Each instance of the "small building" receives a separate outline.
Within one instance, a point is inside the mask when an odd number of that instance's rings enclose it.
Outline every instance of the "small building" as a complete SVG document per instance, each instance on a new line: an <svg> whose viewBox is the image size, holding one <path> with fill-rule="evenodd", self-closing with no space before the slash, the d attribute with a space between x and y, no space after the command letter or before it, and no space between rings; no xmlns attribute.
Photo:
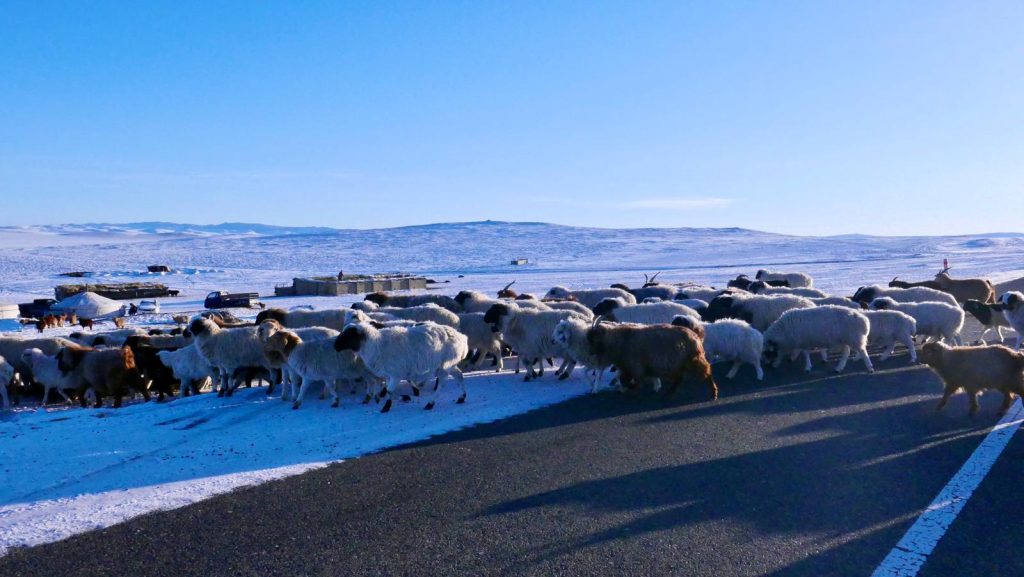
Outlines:
<svg viewBox="0 0 1024 577"><path fill-rule="evenodd" d="M0 304L0 320L11 319L15 319L19 318L20 314L19 308L17 304Z"/></svg>
<svg viewBox="0 0 1024 577"><path fill-rule="evenodd" d="M344 280L339 280L334 277L293 278L292 285L279 286L275 287L275 296L335 296L388 291L426 289L427 278L408 275L344 275Z"/></svg>
<svg viewBox="0 0 1024 577"><path fill-rule="evenodd" d="M517 257L519 258L512 259L510 263L511 265L518 266L525 265L529 263L528 259L524 257Z"/></svg>
<svg viewBox="0 0 1024 577"><path fill-rule="evenodd" d="M177 290L170 289L162 283L122 283L118 284L78 284L60 285L55 288L55 295L58 300L63 300L71 296L84 292L91 292L104 297L117 300L125 300L174 296L178 294Z"/></svg>
<svg viewBox="0 0 1024 577"><path fill-rule="evenodd" d="M149 265L147 268L148 272L153 273L168 273L172 272L170 267L166 265Z"/></svg>

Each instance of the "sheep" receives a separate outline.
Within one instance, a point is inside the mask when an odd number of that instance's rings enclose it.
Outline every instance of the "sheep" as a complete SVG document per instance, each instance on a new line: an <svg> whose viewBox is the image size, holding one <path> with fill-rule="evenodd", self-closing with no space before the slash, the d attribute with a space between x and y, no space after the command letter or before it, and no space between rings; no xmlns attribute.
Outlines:
<svg viewBox="0 0 1024 577"><path fill-rule="evenodd" d="M961 279L953 279L948 273L948 267L937 273L934 280L939 286L940 290L950 293L960 304L972 299L987 303L995 303L995 290L991 282L986 279L977 278Z"/></svg>
<svg viewBox="0 0 1024 577"><path fill-rule="evenodd" d="M871 301L870 308L876 310L894 310L905 313L914 318L916 325L916 334L932 338L948 340L961 345L960 334L964 321L964 310L957 306L938 302L898 302L889 297L881 297Z"/></svg>
<svg viewBox="0 0 1024 577"><path fill-rule="evenodd" d="M572 298L586 306L592 309L601 301L606 298L610 298L621 297L628 304L636 304L637 300L632 294L627 291L618 288L570 290L563 286L554 286L546 293L545 298L565 299Z"/></svg>
<svg viewBox="0 0 1024 577"><path fill-rule="evenodd" d="M70 333L69 338L86 347L95 347L104 346L118 348L122 347L128 337L135 336L149 336L145 330L138 328L128 328L99 333L85 334L80 332Z"/></svg>
<svg viewBox="0 0 1024 577"><path fill-rule="evenodd" d="M897 302L937 302L944 303L954 306L959 306L955 298L948 293L924 287L914 287L907 289L882 287L878 285L859 287L851 299L865 306L877 298L887 297Z"/></svg>
<svg viewBox="0 0 1024 577"><path fill-rule="evenodd" d="M134 335L130 336L125 339L123 344L132 347L139 344L150 346L157 349L177 349L187 346L192 343L192 338L191 334L180 334L176 335L146 335L148 336Z"/></svg>
<svg viewBox="0 0 1024 577"><path fill-rule="evenodd" d="M500 299L516 299L519 295L516 291L511 289L511 285L515 284L516 280L513 280L497 292L497 297Z"/></svg>
<svg viewBox="0 0 1024 577"><path fill-rule="evenodd" d="M736 318L746 321L754 328L763 332L784 313L791 309L802 309L816 307L808 298L791 295L765 295L731 294L717 297L710 302L707 309L700 312L702 320L709 322L713 322L723 318Z"/></svg>
<svg viewBox="0 0 1024 577"><path fill-rule="evenodd" d="M425 305L400 308L394 307L381 307L374 313L381 314L386 314L396 319L405 320L409 320L417 322L424 322L428 321L458 329L459 321L457 314L438 306L434 304L427 304Z"/></svg>
<svg viewBox="0 0 1024 577"><path fill-rule="evenodd" d="M358 301L352 304L350 308L356 310L367 313L375 311L380 307L375 302L366 300L362 301Z"/></svg>
<svg viewBox="0 0 1024 577"><path fill-rule="evenodd" d="M765 269L759 269L755 275L755 280L761 281L778 280L783 280L789 282L788 286L794 288L809 288L813 286L813 280L811 276L805 273L799 272L787 273L770 271Z"/></svg>
<svg viewBox="0 0 1024 577"><path fill-rule="evenodd" d="M1018 336L1017 343L1015 349L1020 350L1024 336L1024 293L1017 291L1008 291L1000 295L994 308L1001 310L1007 323L1017 332Z"/></svg>
<svg viewBox="0 0 1024 577"><path fill-rule="evenodd" d="M595 393L599 384L608 365L602 365L600 359L591 353L590 347L587 337L587 333L591 327L591 322L574 317L559 321L552 336L553 340L560 344L572 361L572 366L565 371L559 376L560 380L568 378L576 364L582 364L588 368L587 377L591 386L591 393Z"/></svg>
<svg viewBox="0 0 1024 577"><path fill-rule="evenodd" d="M970 405L969 415L974 416L979 408L977 397L979 392L985 389L997 389L1005 395L999 412L1004 413L1010 408L1014 394L1024 398L1024 354L1000 345L992 345L961 347L951 347L942 343L928 343L922 348L920 359L932 369L944 383L944 392L936 410L944 409L950 396L962 388L966 391Z"/></svg>
<svg viewBox="0 0 1024 577"><path fill-rule="evenodd" d="M61 372L73 378L78 384L78 392L81 404L84 408L86 404L86 390L92 388L96 399L94 407L98 408L102 406L102 396L106 394L114 397L113 408L119 408L122 403L122 397L127 389L132 389L142 394L145 401L149 401L150 397L144 381L136 366L133 352L128 347L97 349L78 346L64 347L57 353L57 365Z"/></svg>
<svg viewBox="0 0 1024 577"><path fill-rule="evenodd" d="M817 289L805 287L774 287L769 285L763 281L755 281L750 284L747 290L752 293L769 295L774 294L788 294L812 298L824 298L829 295Z"/></svg>
<svg viewBox="0 0 1024 577"><path fill-rule="evenodd" d="M690 298L686 299L676 299L672 301L674 302L686 306L698 312L702 311L708 308L708 301L697 299Z"/></svg>
<svg viewBox="0 0 1024 577"><path fill-rule="evenodd" d="M380 292L375 292L365 296L364 300L373 302L381 307L386 306L405 308L433 304L445 309L453 313L463 312L463 308L451 297L446 295L432 294L410 295L397 295Z"/></svg>
<svg viewBox="0 0 1024 577"><path fill-rule="evenodd" d="M576 312L584 317L588 320L593 320L594 314L592 310L580 303L575 301L565 300L563 301L545 301L545 305L551 310L559 310ZM521 301L516 300L516 304L519 305Z"/></svg>
<svg viewBox="0 0 1024 577"><path fill-rule="evenodd" d="M277 321L283 327L291 329L310 327L325 327L339 331L344 328L346 309L298 310L286 311L280 308L272 308L261 311L256 317L255 324L259 325L265 321L271 319Z"/></svg>
<svg viewBox="0 0 1024 577"><path fill-rule="evenodd" d="M165 349L159 350L156 354L163 364L171 369L175 377L180 382L178 398L192 394L198 394L205 383L208 379L212 381L215 373L214 369L201 354L198 348L194 343L180 349L174 350Z"/></svg>
<svg viewBox="0 0 1024 577"><path fill-rule="evenodd" d="M78 390L78 383L73 374L66 374L59 369L56 356L46 355L42 350L34 348L23 350L22 361L30 366L34 380L43 386L44 390L41 406L47 406L50 391L54 390L70 404L71 400L64 390Z"/></svg>
<svg viewBox="0 0 1024 577"><path fill-rule="evenodd" d="M7 388L14 380L16 372L13 366L0 355L0 409L7 410L10 405Z"/></svg>
<svg viewBox="0 0 1024 577"><path fill-rule="evenodd" d="M170 367L166 366L158 356L159 349L143 342L137 337L130 337L124 345L133 352L136 367L148 384L149 390L158 392L158 402L162 402L166 396L173 396L173 389L180 384Z"/></svg>
<svg viewBox="0 0 1024 577"><path fill-rule="evenodd" d="M194 341L203 357L219 374L218 396L231 396L237 386L231 374L240 367L261 367L268 370L272 369L263 353L262 346L257 337L257 327L220 328L213 320L202 318L193 319L188 329L194 336ZM268 389L268 394L272 394L273 382Z"/></svg>
<svg viewBox="0 0 1024 577"><path fill-rule="evenodd" d="M33 348L38 349L47 355L54 356L61 348L77 344L67 339L58 337L27 339L22 339L0 336L0 356L4 357L14 368L16 373L20 375L22 382L29 384L34 380L31 365L23 359L23 352Z"/></svg>
<svg viewBox="0 0 1024 577"><path fill-rule="evenodd" d="M712 363L717 360L732 361L732 365L725 378L733 379L744 362L754 367L757 380L763 380L763 370L760 363L763 352L763 335L744 321L736 319L721 319L711 323L704 324L699 320L682 314L673 319L672 325L691 329L702 338L706 358Z"/></svg>
<svg viewBox="0 0 1024 577"><path fill-rule="evenodd" d="M861 304L850 299L851 298L836 296L827 296L818 298L812 297L808 299L817 306L830 305L840 306L853 309L861 309Z"/></svg>
<svg viewBox="0 0 1024 577"><path fill-rule="evenodd" d="M895 310L864 310L860 312L868 318L870 325L868 344L875 346L883 346L887 348L879 358L883 361L887 360L892 354L897 343L903 344L908 350L911 363L917 363L917 354L914 342L914 336L917 332L917 322L911 315Z"/></svg>
<svg viewBox="0 0 1024 577"><path fill-rule="evenodd" d="M542 377L544 371L543 360L552 357L561 357L565 361L565 349L553 341L552 335L559 321L571 318L585 319L580 315L571 311L540 311L521 308L502 303L494 304L485 314L484 321L491 325L494 333L501 333L503 341L515 350L520 360L526 363L528 369L525 377L526 381ZM534 370L534 364L539 365L539 372ZM558 374L565 368L561 367Z"/></svg>
<svg viewBox="0 0 1024 577"><path fill-rule="evenodd" d="M699 313L690 308L672 301L661 301L656 303L627 305L618 299L604 299L594 309L594 314L615 322L625 322L649 325L654 324L669 324L676 315L687 315L699 319Z"/></svg>
<svg viewBox="0 0 1024 577"><path fill-rule="evenodd" d="M276 380L282 383L281 401L290 400L296 387L301 385L301 377L289 365L278 347L270 345L270 339L276 333L285 329L278 321L271 319L262 321L257 328L257 339L260 341L265 360L272 369L280 372L280 378ZM325 327L304 327L291 330L291 332L304 341L331 339L337 336L341 332ZM356 313L355 311L345 311L347 317Z"/></svg>
<svg viewBox="0 0 1024 577"><path fill-rule="evenodd" d="M506 304L511 303L521 308L529 308L543 310L551 310L545 302L530 300L519 300L511 301L491 298L484 294L477 291L465 290L460 292L455 296L455 301L462 307L464 312L486 312L489 308L495 304L504 303Z"/></svg>
<svg viewBox="0 0 1024 577"><path fill-rule="evenodd" d="M266 342L267 346L279 353L289 366L300 378L302 383L292 405L292 409L299 409L308 388L314 382L323 382L327 387L332 397L332 408L340 406L339 387L342 382L370 381L372 378L355 352L348 350L335 350L335 340L340 333L335 333L333 337L311 340L304 340L295 333L286 329L279 329L269 336Z"/></svg>
<svg viewBox="0 0 1024 577"><path fill-rule="evenodd" d="M655 391L660 390L663 381L668 385L667 395L673 395L689 373L707 385L712 401L718 397L718 388L712 376L710 365L706 359L701 341L694 332L684 328L665 324L645 326L624 324L599 323L587 332L587 340L591 353L597 360L599 366L615 365L618 369L620 382L624 387L636 389L646 380L653 379Z"/></svg>
<svg viewBox="0 0 1024 577"><path fill-rule="evenodd" d="M709 287L694 285L689 285L679 289L673 299L676 301L684 301L694 299L709 302L715 298L727 292L726 290Z"/></svg>
<svg viewBox="0 0 1024 577"><path fill-rule="evenodd" d="M995 329L1001 343L1004 341L1003 329L1010 327L1010 325L998 304L988 304L974 299L970 299L962 304L965 311L973 316L984 328L979 338L985 344L984 337L990 331Z"/></svg>
<svg viewBox="0 0 1024 577"><path fill-rule="evenodd" d="M737 288L743 290L747 290L752 282L746 274L740 274L734 279L727 282L727 288ZM769 286L776 287L788 287L790 283L786 280L767 280L762 282L766 282Z"/></svg>
<svg viewBox="0 0 1024 577"><path fill-rule="evenodd" d="M461 387L461 394L455 403L460 404L465 401L466 391L462 373L457 365L468 356L468 338L451 327L429 322L411 327L393 327L378 329L371 325L355 324L349 326L334 340L334 350L339 351L352 351L357 354L371 373L387 380L377 398L389 395L381 411L388 412L392 405L392 393L396 391L401 380L408 380L416 391L430 378L435 378L435 386L430 399L424 408L429 410L434 407L443 377L452 376Z"/></svg>
<svg viewBox="0 0 1024 577"><path fill-rule="evenodd" d="M812 367L810 356L810 350L838 347L842 349L841 357L835 368L836 373L844 371L851 351L855 351L862 358L866 368L870 373L874 370L866 349L870 327L870 323L867 317L858 311L833 305L800 309L791 309L782 314L764 333L764 349L766 358L774 358L774 366L779 367L784 352L803 351L805 362L805 371L810 372Z"/></svg>
<svg viewBox="0 0 1024 577"><path fill-rule="evenodd" d="M498 362L496 372L503 370L502 345L499 333L492 332L490 324L484 321L485 313L459 313L459 331L467 336L469 350L475 351L473 359L466 367L470 371L478 369L488 355L494 356Z"/></svg>

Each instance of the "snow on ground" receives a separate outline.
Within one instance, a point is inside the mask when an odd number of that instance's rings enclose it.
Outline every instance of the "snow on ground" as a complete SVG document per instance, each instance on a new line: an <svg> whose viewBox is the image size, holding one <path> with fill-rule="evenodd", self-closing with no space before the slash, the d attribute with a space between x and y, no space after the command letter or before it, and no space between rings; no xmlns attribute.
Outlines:
<svg viewBox="0 0 1024 577"><path fill-rule="evenodd" d="M165 403L136 403L120 409L76 409L23 410L7 414L0 422L0 460L4 481L0 486L0 556L13 547L51 542L85 531L108 526L152 511L181 507L239 487L290 476L335 462L477 424L508 417L584 394L590 387L579 374L566 381L545 380L528 384L513 374L476 373L467 377L468 398L465 404L456 405L457 387L449 383L433 411L424 411L420 399L398 404L388 414L379 414L379 404L361 405L354 395L345 399L341 408L331 409L328 402L309 397L300 410L291 410L291 403L266 395L266 388L243 389L228 399L205 394Z"/></svg>
<svg viewBox="0 0 1024 577"><path fill-rule="evenodd" d="M371 230L294 229L234 223L206 226L157 223L0 228L0 304L52 296L53 285L75 282L159 281L182 291L179 298L160 299L163 314L132 317L133 326L165 326L173 313L201 311L203 298L210 290L253 291L272 296L274 286L300 276L397 271L420 273L441 282L430 290L454 295L460 289L476 289L490 294L514 279L516 291L542 293L552 286L593 287L619 282L639 286L645 273L662 271L659 281L691 281L723 287L728 279L763 268L806 271L814 276L817 288L847 296L859 285L887 282L896 275L907 280L927 280L948 257L955 276L985 275L996 282L1022 277L1024 235L1005 234L935 237L796 237L739 229L648 229L620 230L567 227L547 224L482 222ZM292 475L330 463L461 428L510 416L583 394L587 389L578 376L565 382L524 383L514 375L477 374L467 379L469 395L466 405L455 405L451 388L433 412L422 411L418 403L400 404L387 416L350 398L338 410L310 398L298 412L261 389L244 390L229 400L207 395L165 403L131 404L122 409L19 409L0 415L0 549L49 542L155 510L182 506L238 487ZM346 307L362 296L263 298L268 306ZM143 272L148 264L168 264L175 271L158 275ZM59 272L93 271L91 279L68 279ZM510 266L510 258L529 257L529 266ZM255 310L232 310L242 318L254 318ZM46 333L61 336L77 329L64 328ZM34 329L6 334L36 336Z"/></svg>

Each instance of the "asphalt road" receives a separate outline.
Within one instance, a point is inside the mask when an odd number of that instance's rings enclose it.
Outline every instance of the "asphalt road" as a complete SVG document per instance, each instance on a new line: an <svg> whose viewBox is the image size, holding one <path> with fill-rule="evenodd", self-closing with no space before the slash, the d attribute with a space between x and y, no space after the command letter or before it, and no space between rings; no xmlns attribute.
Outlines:
<svg viewBox="0 0 1024 577"><path fill-rule="evenodd" d="M682 391L673 401L654 395L599 394L216 498L186 508L152 515L53 544L17 551L0 560L0 575L592 575L869 575L921 512L957 471L997 419L998 393L985 394L980 416L969 419L962 394L941 413L935 411L941 384L926 368L908 367L900 355L865 375L857 362L839 377L819 363L809 376L792 369L769 371L763 384L753 381L748 367L732 382L716 370L722 398L707 403L702 387ZM1022 575L1024 563L1016 552L1022 506L1016 492L1024 467L1024 441L1016 437L925 566L922 575Z"/></svg>

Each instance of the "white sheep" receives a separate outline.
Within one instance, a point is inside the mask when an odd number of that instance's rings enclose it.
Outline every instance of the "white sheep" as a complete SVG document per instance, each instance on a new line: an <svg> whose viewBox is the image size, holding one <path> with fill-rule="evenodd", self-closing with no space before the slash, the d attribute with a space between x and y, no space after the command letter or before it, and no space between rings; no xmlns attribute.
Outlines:
<svg viewBox="0 0 1024 577"><path fill-rule="evenodd" d="M257 329L257 338L262 344L265 359L272 368L280 369L280 380L282 387L281 401L286 401L292 399L294 393L302 383L302 378L288 363L281 352L268 345L272 336L281 330L285 330L278 321L270 319L262 321ZM308 341L335 338L340 332L324 327L305 327L290 330L304 341ZM325 398L331 384L326 382L321 398Z"/></svg>
<svg viewBox="0 0 1024 577"><path fill-rule="evenodd" d="M269 372L272 368L265 358L262 345L257 336L258 328L254 326L231 328L222 328L209 319L197 318L189 326L189 330L194 336L194 342L202 356L219 374L218 396L231 395L237 386L232 376L236 369L248 367L262 367ZM272 392L272 386L268 393Z"/></svg>
<svg viewBox="0 0 1024 577"><path fill-rule="evenodd" d="M355 324L347 326L334 342L334 350L339 351L352 351L358 354L370 372L387 380L378 397L388 396L381 412L387 412L392 406L392 396L402 380L407 380L417 391L431 378L435 379L435 386L425 409L433 409L441 384L441 379L452 376L461 387L461 394L456 403L463 403L467 397L462 373L457 366L469 353L467 337L450 327L430 322L426 322L412 327L391 327L379 329L367 324Z"/></svg>
<svg viewBox="0 0 1024 577"><path fill-rule="evenodd" d="M4 359L4 357L0 356L0 408L6 410L10 406L7 388L14 380L16 372L13 366Z"/></svg>
<svg viewBox="0 0 1024 577"><path fill-rule="evenodd" d="M958 345L962 344L960 334L965 318L963 309L956 305L952 305L940 302L898 302L890 297L881 297L871 301L870 308L877 310L895 310L913 317L916 323L916 334L939 340L946 340Z"/></svg>
<svg viewBox="0 0 1024 577"><path fill-rule="evenodd" d="M490 324L496 332L501 332L503 341L509 344L527 367L526 381L542 377L544 372L543 361L548 358L559 357L564 361L557 374L562 374L568 365L564 348L551 338L559 321L571 318L585 319L573 311L543 311L528 309L523 309L505 304L495 304L485 314L484 321ZM539 365L539 371L534 371L534 365Z"/></svg>
<svg viewBox="0 0 1024 577"><path fill-rule="evenodd" d="M720 289L713 287L697 285L687 285L679 288L673 300L677 302L691 300L699 300L707 303L726 292L724 289ZM727 289L731 292L737 292L737 289Z"/></svg>
<svg viewBox="0 0 1024 577"><path fill-rule="evenodd" d="M598 358L591 353L590 346L587 339L587 334L591 326L590 322L581 318L574 317L559 321L552 336L553 340L560 344L572 361L570 366L560 375L560 379L568 378L577 363L588 367L587 376L591 386L591 392L595 393L608 366L602 366Z"/></svg>
<svg viewBox="0 0 1024 577"><path fill-rule="evenodd" d="M350 308L352 309L361 311L367 313L375 311L379 308L379 305L372 301L364 300L362 301L358 301L352 304Z"/></svg>
<svg viewBox="0 0 1024 577"><path fill-rule="evenodd" d="M880 360L885 361L891 356L897 343L903 344L908 350L911 363L917 363L917 354L914 343L914 336L917 332L917 324L913 316L894 310L865 310L861 312L869 319L870 329L868 340L869 344L876 346L883 346L887 348L880 357Z"/></svg>
<svg viewBox="0 0 1024 577"><path fill-rule="evenodd" d="M417 322L424 322L428 321L458 329L459 323L458 316L454 313L433 303L428 304L403 308L397 307L380 307L368 316L374 317L377 314L385 314L389 315L395 319L404 320L409 320Z"/></svg>
<svg viewBox="0 0 1024 577"><path fill-rule="evenodd" d="M858 353L858 358L862 355L865 366L869 372L873 372L873 367L867 353L866 348L870 327L869 319L859 311L832 305L827 306L788 310L764 332L764 348L766 353L775 356L774 366L778 367L785 352L802 351L805 359L805 370L809 372L811 368L810 351L820 349L839 348L843 351L835 369L837 373L844 370L851 351Z"/></svg>
<svg viewBox="0 0 1024 577"><path fill-rule="evenodd" d="M793 295L755 295L743 292L724 295L717 297L710 302L707 309L700 314L705 321L711 322L724 318L736 318L746 321L754 328L763 332L788 310L814 308L815 304L806 298Z"/></svg>
<svg viewBox="0 0 1024 577"><path fill-rule="evenodd" d="M763 281L755 281L749 285L748 291L755 294L762 294L766 295L779 294L787 294L812 298L817 298L821 299L828 296L826 293L820 290L808 287L779 287L771 286Z"/></svg>
<svg viewBox="0 0 1024 577"><path fill-rule="evenodd" d="M763 351L763 334L744 321L737 319L721 319L711 323L704 323L681 314L673 320L672 325L688 327L699 335L703 332L703 340L705 356L709 362L724 361L732 361L732 366L725 377L733 379L744 362L754 367L757 380L763 380L763 370L760 363Z"/></svg>
<svg viewBox="0 0 1024 577"><path fill-rule="evenodd" d="M831 305L840 306L856 310L861 310L861 304L847 297L833 296L825 296L827 297L814 298L814 297L808 299L818 306Z"/></svg>
<svg viewBox="0 0 1024 577"><path fill-rule="evenodd" d="M297 309L289 311L279 308L272 308L260 312L257 316L255 322L257 326L267 320L275 320L283 327L291 329L314 327L325 327L339 331L343 329L346 309L303 310Z"/></svg>
<svg viewBox="0 0 1024 577"><path fill-rule="evenodd" d="M813 280L811 276L805 273L800 272L786 273L761 269L756 272L755 279L759 281L786 281L791 288L808 288L813 286Z"/></svg>
<svg viewBox="0 0 1024 577"><path fill-rule="evenodd" d="M332 338L304 340L293 331L282 329L271 334L266 344L283 356L289 368L297 374L302 384L294 400L292 409L300 408L308 388L315 382L322 382L332 397L332 407L338 407L340 403L339 389L343 383L353 384L362 380L368 384L376 379L367 370L355 352L348 350L336 350L335 346L336 338L340 333L335 332Z"/></svg>
<svg viewBox="0 0 1024 577"><path fill-rule="evenodd" d="M618 288L596 289L587 289L571 290L563 286L554 286L546 293L545 298L550 299L570 299L575 300L592 309L605 298L621 298L628 304L636 304L636 298L629 292Z"/></svg>
<svg viewBox="0 0 1024 577"><path fill-rule="evenodd" d="M74 373L61 371L56 357L47 355L41 349L33 348L25 350L22 354L22 359L30 368L34 380L45 388L41 406L46 406L50 392L54 390L70 404L71 400L64 390L78 390L79 382Z"/></svg>
<svg viewBox="0 0 1024 577"><path fill-rule="evenodd" d="M671 301L660 301L652 303L644 303L631 305L622 303L621 299L605 299L594 308L595 315L602 316L607 319L616 322L624 322L648 325L657 324L669 324L677 315L687 315L699 320L700 316L698 312L684 305Z"/></svg>
<svg viewBox="0 0 1024 577"><path fill-rule="evenodd" d="M81 345L92 347L105 346L118 348L123 346L126 339L131 336L148 336L147 331L137 328L127 328L97 333L86 333L76 332L69 335L69 338Z"/></svg>
<svg viewBox="0 0 1024 577"><path fill-rule="evenodd" d="M198 348L194 343L180 349L174 350L161 350L156 353L162 363L171 370L175 378L179 380L180 384L178 395L179 398L191 393L198 393L209 379L211 382L215 374L214 369L200 353Z"/></svg>
<svg viewBox="0 0 1024 577"><path fill-rule="evenodd" d="M467 365L467 371L477 370L485 361L488 355L493 355L497 360L497 373L503 369L502 345L499 333L493 331L491 325L484 321L485 313L459 313L459 331L467 336L469 349L474 352L476 360Z"/></svg>
<svg viewBox="0 0 1024 577"><path fill-rule="evenodd" d="M883 287L878 284L865 287L860 287L851 299L863 304L868 304L878 298L887 297L899 303L928 302L939 302L959 307L959 304L951 294L925 287L900 288L896 287Z"/></svg>
<svg viewBox="0 0 1024 577"><path fill-rule="evenodd" d="M522 308L526 308L542 310L551 310L547 303L536 300L526 299L521 300L503 299L496 299L477 291L465 290L459 292L454 298L455 302L462 306L465 312L481 312L485 313L489 308L495 304L511 304Z"/></svg>
<svg viewBox="0 0 1024 577"><path fill-rule="evenodd" d="M592 310L581 303L569 300L565 300L561 301L546 301L542 303L552 310L559 310L576 312L589 320L594 319L594 314ZM521 301L514 301L518 304Z"/></svg>

